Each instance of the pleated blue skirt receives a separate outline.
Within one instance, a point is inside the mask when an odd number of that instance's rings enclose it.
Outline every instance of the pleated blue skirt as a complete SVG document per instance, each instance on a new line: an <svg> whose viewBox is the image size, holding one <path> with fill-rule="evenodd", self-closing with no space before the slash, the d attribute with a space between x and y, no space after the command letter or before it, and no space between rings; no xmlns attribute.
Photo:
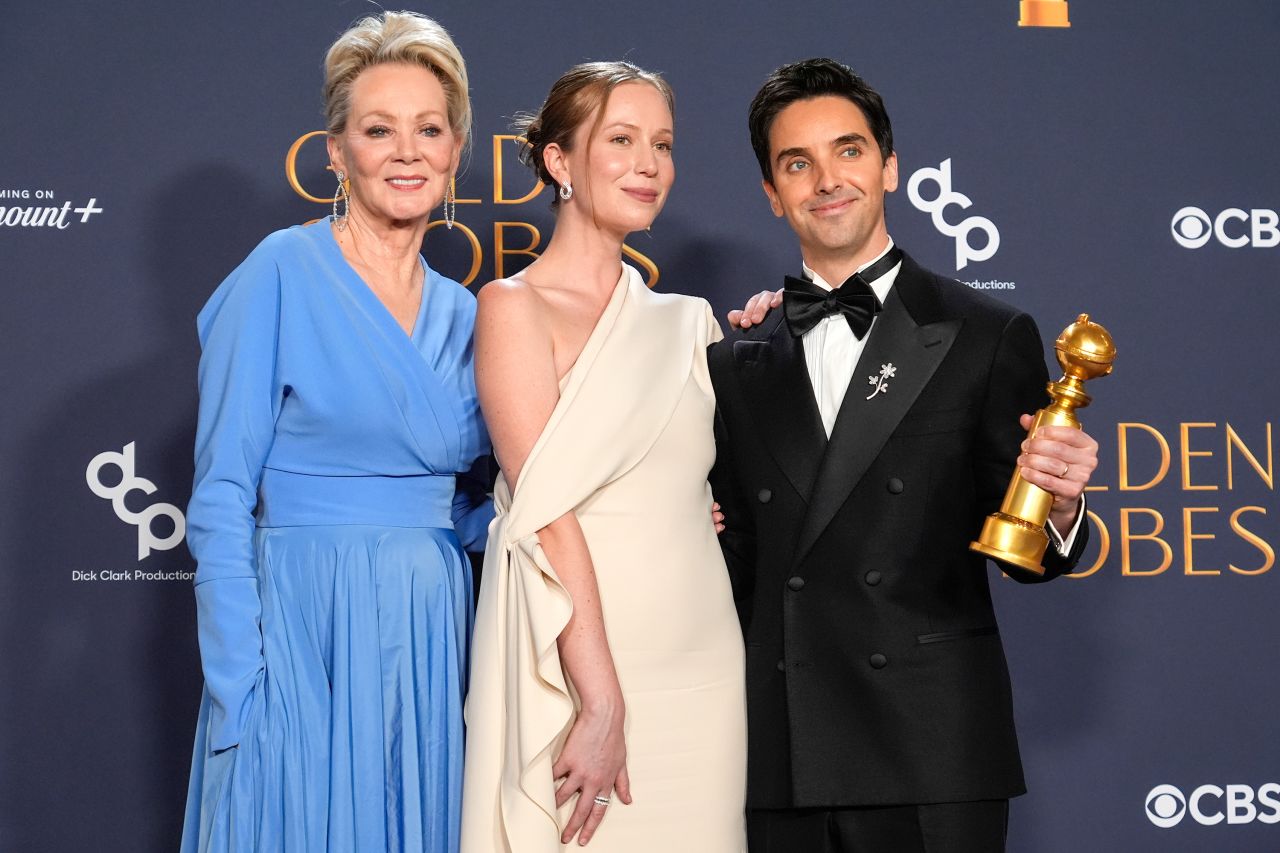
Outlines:
<svg viewBox="0 0 1280 853"><path fill-rule="evenodd" d="M470 567L452 529L343 525L259 528L256 535L265 667L253 694L246 734L239 746L213 754L208 748L209 696L201 701L181 850L185 853L270 853L420 851L447 853L458 850L463 748L462 712L473 601Z"/></svg>

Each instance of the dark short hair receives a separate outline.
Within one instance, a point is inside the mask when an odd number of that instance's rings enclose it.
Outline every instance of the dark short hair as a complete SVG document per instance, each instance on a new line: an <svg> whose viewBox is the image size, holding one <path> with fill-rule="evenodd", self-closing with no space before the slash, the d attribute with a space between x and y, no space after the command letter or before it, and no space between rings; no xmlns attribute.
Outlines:
<svg viewBox="0 0 1280 853"><path fill-rule="evenodd" d="M770 158L769 135L772 123L783 109L797 101L826 96L844 97L859 107L866 119L885 161L893 154L892 130L890 120L880 95L847 66L830 59L816 57L780 67L770 74L752 101L749 111L749 125L751 142L765 180L772 182L773 174Z"/></svg>

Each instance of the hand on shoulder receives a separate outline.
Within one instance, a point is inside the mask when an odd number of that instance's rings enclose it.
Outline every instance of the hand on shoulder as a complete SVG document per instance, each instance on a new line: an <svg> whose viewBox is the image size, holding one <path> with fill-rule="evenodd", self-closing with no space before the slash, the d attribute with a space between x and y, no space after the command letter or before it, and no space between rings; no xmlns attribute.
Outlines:
<svg viewBox="0 0 1280 853"><path fill-rule="evenodd" d="M743 309L730 311L727 316L731 328L747 329L762 322L770 311L781 306L784 290L780 289L776 291L762 291L750 297Z"/></svg>

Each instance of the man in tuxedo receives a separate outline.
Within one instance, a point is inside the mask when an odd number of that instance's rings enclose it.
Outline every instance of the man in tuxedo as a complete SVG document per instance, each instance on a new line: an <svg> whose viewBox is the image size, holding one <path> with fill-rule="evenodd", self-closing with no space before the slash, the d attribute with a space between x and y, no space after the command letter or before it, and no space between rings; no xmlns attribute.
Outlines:
<svg viewBox="0 0 1280 853"><path fill-rule="evenodd" d="M709 361L717 398L717 458L711 485L727 517L722 542L735 586L747 648L749 731L748 834L752 853L990 853L1004 849L1009 799L1025 791L1014 727L1009 677L990 597L985 558L968 550L986 515L997 509L1014 469L1054 495L1044 576L1005 567L1020 582L1048 580L1073 568L1084 545L1082 492L1097 462L1097 444L1082 431L1052 426L1027 439L1028 414L1048 402L1042 340L1030 316L922 268L892 243L885 225L884 196L899 183L890 122L880 96L844 65L820 58L784 66L770 76L750 106L750 130L769 204L799 238L803 276L787 277L782 311L744 317L745 334L712 347Z"/></svg>

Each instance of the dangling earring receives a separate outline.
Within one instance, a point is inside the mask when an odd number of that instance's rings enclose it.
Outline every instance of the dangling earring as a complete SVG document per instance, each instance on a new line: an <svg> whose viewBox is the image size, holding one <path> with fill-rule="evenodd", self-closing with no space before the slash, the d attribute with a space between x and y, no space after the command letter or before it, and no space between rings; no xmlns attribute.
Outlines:
<svg viewBox="0 0 1280 853"><path fill-rule="evenodd" d="M559 196L562 201L567 201L571 199L574 191L571 185L567 182L560 186L559 192Z"/></svg>
<svg viewBox="0 0 1280 853"><path fill-rule="evenodd" d="M338 170L336 174L338 186L333 202L333 221L339 231L345 231L349 209L349 195L345 186L346 177L345 172ZM342 213L339 215L339 199L342 203Z"/></svg>
<svg viewBox="0 0 1280 853"><path fill-rule="evenodd" d="M455 178L451 176L444 199L444 221L448 230L452 230L455 223L456 211Z"/></svg>

